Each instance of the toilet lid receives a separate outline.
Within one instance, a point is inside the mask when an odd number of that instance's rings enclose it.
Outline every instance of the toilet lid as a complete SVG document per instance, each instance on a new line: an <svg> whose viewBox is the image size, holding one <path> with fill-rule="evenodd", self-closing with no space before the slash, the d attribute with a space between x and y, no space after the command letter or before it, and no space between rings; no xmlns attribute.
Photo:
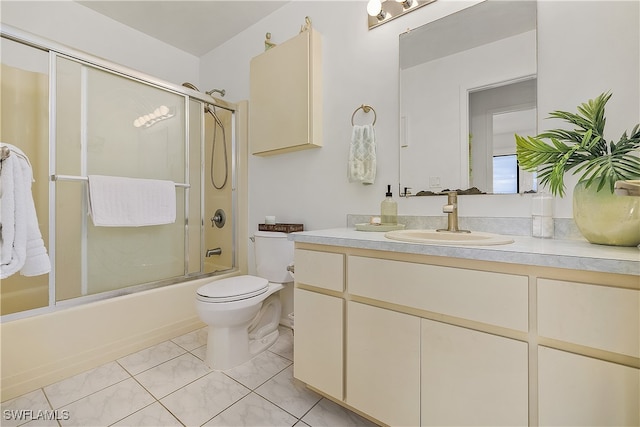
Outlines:
<svg viewBox="0 0 640 427"><path fill-rule="evenodd" d="M205 299L209 302L230 302L253 297L261 294L267 291L269 286L268 280L263 278L247 275L243 275L214 281L198 288L197 292L199 299Z"/></svg>

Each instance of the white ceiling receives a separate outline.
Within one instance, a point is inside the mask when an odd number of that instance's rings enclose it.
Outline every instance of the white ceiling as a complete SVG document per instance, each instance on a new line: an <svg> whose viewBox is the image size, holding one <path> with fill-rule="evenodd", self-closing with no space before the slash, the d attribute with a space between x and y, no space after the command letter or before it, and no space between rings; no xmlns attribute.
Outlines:
<svg viewBox="0 0 640 427"><path fill-rule="evenodd" d="M241 0L230 1L216 0L205 0L191 1L179 0L169 1L143 0L113 1L91 0L87 1L75 0L80 4L108 17L166 43L199 57L222 44L282 6L289 1Z"/></svg>

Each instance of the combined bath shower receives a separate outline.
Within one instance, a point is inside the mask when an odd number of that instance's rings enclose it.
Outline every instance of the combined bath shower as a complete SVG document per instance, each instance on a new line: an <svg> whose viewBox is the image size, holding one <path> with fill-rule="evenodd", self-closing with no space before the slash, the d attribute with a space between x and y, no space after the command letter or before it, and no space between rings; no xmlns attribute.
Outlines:
<svg viewBox="0 0 640 427"><path fill-rule="evenodd" d="M210 180L214 188L219 189L224 188L227 182L229 169L228 162L228 157L226 143L226 137L224 125L217 115L213 104L205 103L204 110L212 115L216 123L222 130L223 138L224 160L225 170L224 179L221 185L218 186L215 181L213 173L214 165L214 157L216 142L216 132L217 126L214 126L214 129L212 141L212 147L210 167ZM225 94L225 90L213 89L204 93L211 96L214 93L218 93L223 97ZM193 84L189 82L185 82L181 85L200 93L200 90Z"/></svg>

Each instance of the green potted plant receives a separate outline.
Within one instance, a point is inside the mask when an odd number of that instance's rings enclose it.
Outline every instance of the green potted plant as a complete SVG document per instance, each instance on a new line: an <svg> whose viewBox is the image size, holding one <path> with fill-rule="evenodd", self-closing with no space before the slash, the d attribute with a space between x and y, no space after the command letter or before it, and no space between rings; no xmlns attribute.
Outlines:
<svg viewBox="0 0 640 427"><path fill-rule="evenodd" d="M524 137L516 135L516 153L520 166L527 171L537 171L541 185L548 187L553 195L563 197L565 193L564 174L570 171L581 175L573 193L573 209L574 219L581 233L592 243L625 246L634 246L640 244L640 197L615 195L614 188L616 181L635 180L640 179L640 159L638 151L640 147L640 125L636 124L629 135L625 131L617 142L604 140L605 114L605 105L611 97L611 93L604 93L580 105L577 113L554 111L549 117L563 120L574 127L573 129L555 129L544 132L535 137Z"/></svg>

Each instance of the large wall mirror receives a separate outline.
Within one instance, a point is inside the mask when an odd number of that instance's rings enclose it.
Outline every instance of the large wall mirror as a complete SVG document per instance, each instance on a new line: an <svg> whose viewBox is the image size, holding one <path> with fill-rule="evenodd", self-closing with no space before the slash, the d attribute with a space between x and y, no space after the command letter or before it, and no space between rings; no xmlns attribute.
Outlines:
<svg viewBox="0 0 640 427"><path fill-rule="evenodd" d="M449 189L478 190L483 193L520 193L535 189L535 176L519 169L515 157L515 134L536 135L536 1L487 0L400 35L400 188L410 187L413 194L428 195Z"/></svg>

